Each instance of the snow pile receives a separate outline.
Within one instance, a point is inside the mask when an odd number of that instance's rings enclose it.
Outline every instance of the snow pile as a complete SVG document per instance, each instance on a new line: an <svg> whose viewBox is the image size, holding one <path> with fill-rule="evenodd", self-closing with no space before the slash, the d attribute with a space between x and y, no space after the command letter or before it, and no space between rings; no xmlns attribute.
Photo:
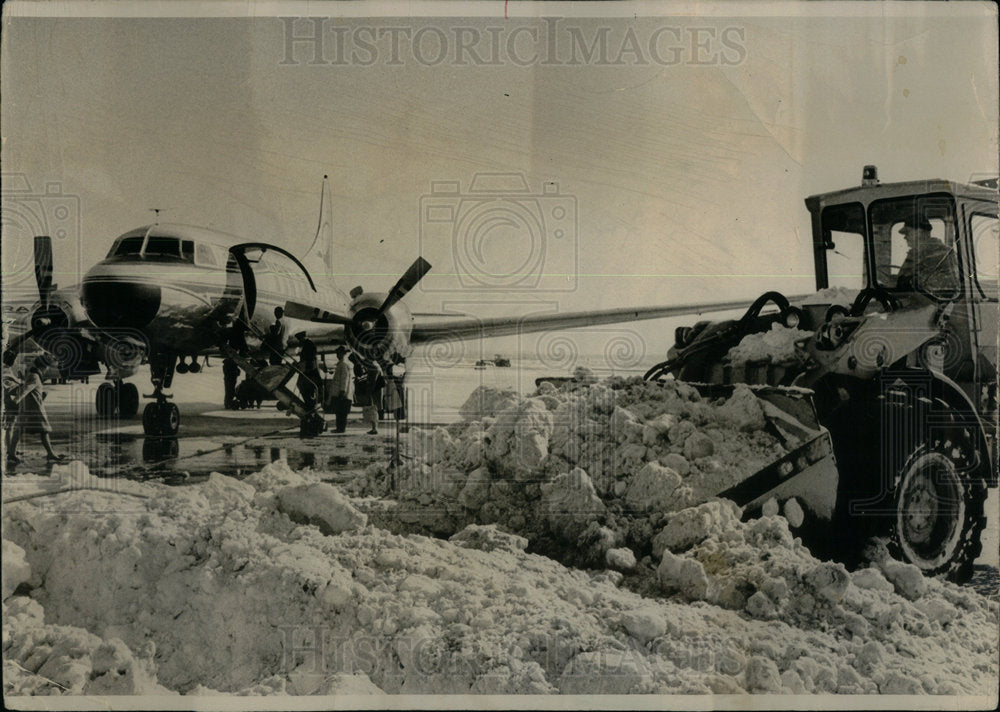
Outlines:
<svg viewBox="0 0 1000 712"><path fill-rule="evenodd" d="M885 558L866 568L850 573L839 563L817 561L791 532L784 517L768 516L741 523L738 508L731 503L715 501L674 514L654 540L654 554L661 558L656 570L658 587L664 592L743 613L755 620L775 621L794 629L822 631L837 640L832 660L853 661L851 670L832 670L813 649L782 653L788 666L780 675L767 674L759 687L775 691L783 687L796 692L812 692L836 679L839 691L905 694L962 694L976 676L995 674L983 657L969 669L961 648L987 654L986 638L972 644L977 634L996 624L996 606L972 592L938 580L924 578L918 567ZM951 649L951 653L929 650L927 646ZM902 654L890 662L888 651Z"/></svg>
<svg viewBox="0 0 1000 712"><path fill-rule="evenodd" d="M2 559L3 563L2 576L2 600L9 598L19 586L30 578L30 567L25 558L25 553L22 548L4 539L2 545Z"/></svg>
<svg viewBox="0 0 1000 712"><path fill-rule="evenodd" d="M529 540L531 548L573 565L603 563L611 549L628 548L631 554L615 553L616 568L627 569L630 558L638 560L651 552L651 537L668 513L709 500L787 452L783 444L765 430L766 419L760 402L747 385L736 385L729 399L704 400L692 386L678 382L648 383L638 379L613 379L599 384L569 383L560 388L544 382L530 398L481 386L461 409L464 420L445 428L411 430L406 464L393 474L380 465L369 468L364 479L346 486L354 496L392 496L399 506L378 523L396 530L449 536L469 524L497 524Z"/></svg>
<svg viewBox="0 0 1000 712"><path fill-rule="evenodd" d="M823 305L827 305L836 304L850 306L854 301L861 290L842 287L829 287L808 296L799 303L800 306Z"/></svg>
<svg viewBox="0 0 1000 712"><path fill-rule="evenodd" d="M800 358L796 343L811 337L814 332L787 327L779 323L774 323L769 331L749 334L744 337L739 344L731 348L726 355L726 360L733 364L766 362L775 364L794 362Z"/></svg>
<svg viewBox="0 0 1000 712"><path fill-rule="evenodd" d="M275 463L243 482L218 475L189 487L143 486L150 497L137 508L116 513L114 492L63 493L58 512L30 501L8 505L4 512L5 550L22 549L26 565L11 580L27 576L17 593L4 601L5 692L148 692L161 686L189 694L582 693L902 692L996 694L997 604L950 584L914 579L912 568L890 561L852 574L811 557L776 515L744 523L731 503L712 501L672 513L651 530L656 552L633 565L637 591L619 587L620 572L588 573L526 551L526 539L491 525L462 527L449 541L382 530L349 513L358 502L327 495L328 507L352 526L326 535L324 506L315 501L307 517L298 494L318 485L320 476ZM596 508L597 486L587 486L581 467L537 490L556 526L590 541L614 539L613 506L605 502L608 527L590 520L582 530L564 507ZM621 546L606 549L607 560L630 564Z"/></svg>
<svg viewBox="0 0 1000 712"><path fill-rule="evenodd" d="M78 627L46 624L42 607L36 601L18 595L3 604L4 630L3 641L4 663L4 694L23 695L143 695L170 694L169 690L156 683L155 646L151 641L143 645L141 655L137 656L118 637L102 638ZM4 541L5 551L9 542Z"/></svg>

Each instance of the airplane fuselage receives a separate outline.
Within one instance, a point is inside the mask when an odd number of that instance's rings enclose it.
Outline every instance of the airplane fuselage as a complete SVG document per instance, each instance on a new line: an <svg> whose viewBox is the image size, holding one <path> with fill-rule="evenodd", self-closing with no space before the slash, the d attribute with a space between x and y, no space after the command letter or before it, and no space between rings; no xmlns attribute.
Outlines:
<svg viewBox="0 0 1000 712"><path fill-rule="evenodd" d="M254 289L247 295L244 278L229 249L243 242L239 238L217 231L184 225L160 224L130 230L115 240L107 257L89 270L81 283L81 300L91 322L113 337L117 334L143 337L153 352L195 356L218 348L218 324L241 313L245 299L253 328L246 336L254 346L254 330L265 334L274 320L274 308L293 300L321 303L348 311L348 296L334 285L330 274L312 274L315 291L301 268L275 252L257 249L248 254L253 270ZM328 326L286 317L289 335L303 330L313 337L329 331Z"/></svg>

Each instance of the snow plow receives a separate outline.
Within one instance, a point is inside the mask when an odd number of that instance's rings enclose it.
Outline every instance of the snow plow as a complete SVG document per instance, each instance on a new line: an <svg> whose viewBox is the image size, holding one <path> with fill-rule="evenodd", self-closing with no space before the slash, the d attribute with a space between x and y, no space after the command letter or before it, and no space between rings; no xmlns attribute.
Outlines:
<svg viewBox="0 0 1000 712"><path fill-rule="evenodd" d="M693 385L706 397L726 397L737 382L749 384L764 405L771 430L802 441L789 443L789 454L721 494L754 511L772 500L780 506L794 496L806 509L802 535L816 553L856 564L872 539L884 540L893 556L917 565L926 575L944 574L957 581L968 578L980 550L987 490L997 486L997 192L994 186L934 180L879 184L875 167L866 165L861 186L805 199L812 216L816 294L799 300L770 291L757 299L740 319L678 327L668 359L647 371L646 380L676 379Z"/></svg>

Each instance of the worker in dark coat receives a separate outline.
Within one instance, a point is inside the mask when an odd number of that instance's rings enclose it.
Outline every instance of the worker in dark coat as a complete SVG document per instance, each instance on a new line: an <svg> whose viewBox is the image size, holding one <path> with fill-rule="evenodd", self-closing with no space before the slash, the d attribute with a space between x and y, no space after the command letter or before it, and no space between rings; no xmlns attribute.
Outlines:
<svg viewBox="0 0 1000 712"><path fill-rule="evenodd" d="M951 293L959 288L959 279L955 248L947 246L940 240L931 235L932 225L926 218L906 220L900 229L909 249L897 275L896 288L907 289L919 288L932 293Z"/></svg>
<svg viewBox="0 0 1000 712"><path fill-rule="evenodd" d="M307 409L311 410L317 403L317 398L322 384L316 344L303 331L297 333L295 337L300 349L297 367L299 371L297 386Z"/></svg>
<svg viewBox="0 0 1000 712"><path fill-rule="evenodd" d="M227 409L234 409L238 408L236 395L237 383L241 370L235 361L231 358L227 357L223 361L224 391L224 407Z"/></svg>

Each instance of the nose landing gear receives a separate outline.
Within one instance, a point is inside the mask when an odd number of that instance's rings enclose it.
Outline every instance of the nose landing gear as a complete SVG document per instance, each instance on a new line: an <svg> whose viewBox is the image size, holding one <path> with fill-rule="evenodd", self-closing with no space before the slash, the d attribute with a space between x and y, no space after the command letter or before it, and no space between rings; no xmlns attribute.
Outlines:
<svg viewBox="0 0 1000 712"><path fill-rule="evenodd" d="M167 399L171 396L164 393L162 389L170 387L177 360L176 355L158 355L150 359L150 370L154 391L146 397L156 399L151 403L147 404L143 412L143 429L146 436L169 437L175 436L179 430L180 418L179 407Z"/></svg>
<svg viewBox="0 0 1000 712"><path fill-rule="evenodd" d="M143 412L143 425L144 433L148 436L175 436L179 430L180 414L177 405L167 400L163 394L154 392L153 397L157 398L156 402L147 404Z"/></svg>

